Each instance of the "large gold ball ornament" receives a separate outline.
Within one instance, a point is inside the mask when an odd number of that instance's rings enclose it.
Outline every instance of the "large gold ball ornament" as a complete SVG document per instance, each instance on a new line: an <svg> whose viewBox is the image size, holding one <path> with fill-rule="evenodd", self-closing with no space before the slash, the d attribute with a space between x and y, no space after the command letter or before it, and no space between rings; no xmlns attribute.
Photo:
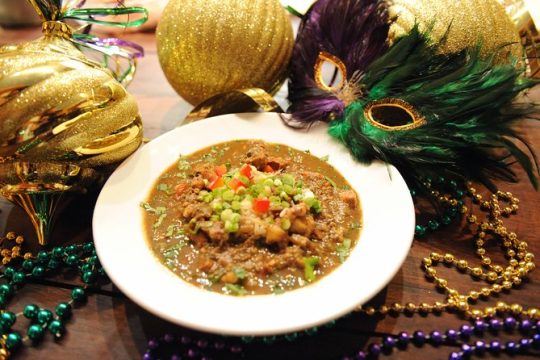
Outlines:
<svg viewBox="0 0 540 360"><path fill-rule="evenodd" d="M157 42L159 61L168 80L178 94L192 104L196 104L217 94L238 89L258 87L275 94L287 75L287 68L292 52L294 37L289 17L278 0L170 0L163 13L157 29Z"/></svg>
<svg viewBox="0 0 540 360"><path fill-rule="evenodd" d="M475 47L480 42L482 46L481 53L485 58L498 51L497 62L508 62L511 58L520 60L523 56L523 50L521 46L518 31L505 11L504 7L495 0L392 0L390 7L390 17L398 17L390 31L390 40L411 30L415 23L419 24L420 30L427 30L432 27L431 33L435 42L441 40L448 31L446 42L442 48L442 52L456 52L468 47ZM503 45L513 44L501 49Z"/></svg>
<svg viewBox="0 0 540 360"><path fill-rule="evenodd" d="M45 244L51 231L54 211L64 194L70 192L85 192L88 187L102 179L107 172L137 149L142 140L142 124L135 100L113 76L111 72L87 58L69 41L70 29L65 23L50 21L43 24L44 36L37 40L18 45L0 47L0 194L23 207L36 227L39 243Z"/></svg>

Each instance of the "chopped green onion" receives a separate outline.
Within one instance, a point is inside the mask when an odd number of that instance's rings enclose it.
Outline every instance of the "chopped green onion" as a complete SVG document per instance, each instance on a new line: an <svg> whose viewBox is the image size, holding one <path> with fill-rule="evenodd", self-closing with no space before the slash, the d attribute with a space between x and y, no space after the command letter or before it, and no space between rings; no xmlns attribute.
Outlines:
<svg viewBox="0 0 540 360"><path fill-rule="evenodd" d="M238 175L238 180L241 181L244 185L248 185L250 182L249 178L246 176L240 175L239 177Z"/></svg>
<svg viewBox="0 0 540 360"><path fill-rule="evenodd" d="M294 188L290 185L284 185L283 190L287 193L285 194L292 195L296 192Z"/></svg>
<svg viewBox="0 0 540 360"><path fill-rule="evenodd" d="M239 224L237 222L233 222L229 220L226 220L225 223L224 228L225 232L226 232L230 233L237 232L239 228Z"/></svg>
<svg viewBox="0 0 540 360"><path fill-rule="evenodd" d="M337 184L330 178L327 176L325 176L325 179L331 184L333 188L338 188Z"/></svg>
<svg viewBox="0 0 540 360"><path fill-rule="evenodd" d="M221 220L224 221L230 221L233 214L233 211L230 209L226 209L221 212Z"/></svg>
<svg viewBox="0 0 540 360"><path fill-rule="evenodd" d="M233 190L228 190L224 192L223 191L222 198L226 201L232 201L234 199L234 195L235 195Z"/></svg>
<svg viewBox="0 0 540 360"><path fill-rule="evenodd" d="M280 287L276 287L274 288L273 289L273 294L278 295L280 295L284 293L286 291L282 288Z"/></svg>
<svg viewBox="0 0 540 360"><path fill-rule="evenodd" d="M327 162L329 159L329 155L325 155L325 156L320 157L320 161L321 160L325 162Z"/></svg>
<svg viewBox="0 0 540 360"><path fill-rule="evenodd" d="M224 288L228 291L230 292L230 294L237 296L242 296L247 294L248 293L246 289L243 286L235 284L225 284Z"/></svg>
<svg viewBox="0 0 540 360"><path fill-rule="evenodd" d="M158 218L156 222L153 224L153 228L155 229L159 227L163 222L165 218L168 215L165 213L161 213Z"/></svg>
<svg viewBox="0 0 540 360"><path fill-rule="evenodd" d="M282 220L281 218L281 224L280 224L282 229L286 231L290 229L291 225L291 221L287 218L283 218Z"/></svg>
<svg viewBox="0 0 540 360"><path fill-rule="evenodd" d="M186 160L181 154L178 161L178 166L177 164L178 169L184 171L189 170L191 166L188 160Z"/></svg>
<svg viewBox="0 0 540 360"><path fill-rule="evenodd" d="M312 257L303 258L304 266L304 276L306 280L310 282L314 281L316 277L314 272L315 266L319 265L320 259L320 258L316 256L312 256Z"/></svg>
<svg viewBox="0 0 540 360"><path fill-rule="evenodd" d="M353 229L358 229L362 228L362 224L357 222L355 222L351 224L350 228Z"/></svg>
<svg viewBox="0 0 540 360"><path fill-rule="evenodd" d="M146 202L141 202L140 205L143 209L150 213L152 213L156 215L160 215L166 212L166 208L164 207L158 207L154 208Z"/></svg>
<svg viewBox="0 0 540 360"><path fill-rule="evenodd" d="M273 195L269 197L269 200L273 203L281 203L281 198L278 196Z"/></svg>
<svg viewBox="0 0 540 360"><path fill-rule="evenodd" d="M295 182L295 180L293 176L289 174L283 174L281 178L281 181L286 185L294 186Z"/></svg>
<svg viewBox="0 0 540 360"><path fill-rule="evenodd" d="M173 191L171 191L172 186L168 184L163 183L159 183L161 184L158 184L157 189L158 191L162 191L168 194L169 195L170 195L175 192Z"/></svg>
<svg viewBox="0 0 540 360"><path fill-rule="evenodd" d="M233 215L231 217L230 221L232 221L234 223L239 223L241 216L241 215L237 213L233 213Z"/></svg>
<svg viewBox="0 0 540 360"><path fill-rule="evenodd" d="M226 271L222 268L208 275L209 282L210 280L212 283L216 283L220 281L222 276L224 275Z"/></svg>
<svg viewBox="0 0 540 360"><path fill-rule="evenodd" d="M213 201L211 207L212 205L212 209L216 212L221 212L223 209L223 203L219 201Z"/></svg>
<svg viewBox="0 0 540 360"><path fill-rule="evenodd" d="M344 239L342 243L337 246L336 249L338 255L341 263L343 263L348 256L350 252L351 244L351 240L349 239Z"/></svg>
<svg viewBox="0 0 540 360"><path fill-rule="evenodd" d="M176 244L170 247L164 251L163 252L164 257L169 258L175 257L178 256L180 250L188 244L184 241L181 241Z"/></svg>
<svg viewBox="0 0 540 360"><path fill-rule="evenodd" d="M241 208L241 203L238 201L236 200L231 203L231 209L237 211L239 211Z"/></svg>
<svg viewBox="0 0 540 360"><path fill-rule="evenodd" d="M320 213L322 210L320 201L314 197L307 197L309 198L305 198L304 201L308 207L316 213Z"/></svg>
<svg viewBox="0 0 540 360"><path fill-rule="evenodd" d="M234 267L232 271L238 279L243 280L247 275L247 273L245 269L241 267Z"/></svg>

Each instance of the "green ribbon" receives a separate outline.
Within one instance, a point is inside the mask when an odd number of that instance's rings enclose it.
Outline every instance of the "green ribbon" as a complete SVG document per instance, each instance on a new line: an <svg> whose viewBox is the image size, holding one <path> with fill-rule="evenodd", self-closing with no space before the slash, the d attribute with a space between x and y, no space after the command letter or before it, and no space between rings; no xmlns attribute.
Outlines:
<svg viewBox="0 0 540 360"><path fill-rule="evenodd" d="M94 24L119 27L136 27L145 23L148 18L148 13L147 9L140 7L120 7L118 8L101 8L79 9L69 9L61 15L61 19L72 19ZM138 19L130 21L109 21L97 19L93 17L109 16L130 15L132 14L142 14L142 16Z"/></svg>
<svg viewBox="0 0 540 360"><path fill-rule="evenodd" d="M65 2L62 0L28 0L41 18L45 21L62 21L68 19L76 20L90 24L127 28L140 26L146 22L148 18L148 12L145 8L139 7L94 8L83 9L79 8L85 4L85 0L69 0ZM73 34L71 40L75 44L80 48L84 47L101 53L103 57L102 65L110 69L116 79L124 85L127 85L132 79L136 69L136 59L143 56L144 51L142 47L130 41L119 39L101 39L97 37L85 34ZM112 20L102 20L101 17L108 17L121 16L124 15L137 15L137 19L124 21ZM119 64L122 59L128 62L126 70ZM111 67L111 62L117 66Z"/></svg>
<svg viewBox="0 0 540 360"><path fill-rule="evenodd" d="M301 19L305 16L293 7L289 5L287 5L286 7L285 5L285 10L289 12L292 15L297 17Z"/></svg>

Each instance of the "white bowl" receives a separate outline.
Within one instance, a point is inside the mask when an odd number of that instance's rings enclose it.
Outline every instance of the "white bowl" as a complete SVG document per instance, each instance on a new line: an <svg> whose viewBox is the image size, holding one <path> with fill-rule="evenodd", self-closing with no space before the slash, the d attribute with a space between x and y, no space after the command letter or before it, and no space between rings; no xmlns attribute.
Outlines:
<svg viewBox="0 0 540 360"><path fill-rule="evenodd" d="M319 325L341 316L373 297L392 279L406 257L413 238L415 220L413 202L403 178L394 167L379 162L366 166L354 160L345 147L326 133L326 125L315 126L308 130L295 130L285 126L276 113L260 113L221 116L179 127L159 137L142 147L119 167L107 181L97 201L93 219L93 234L98 256L111 280L132 300L150 312L177 324L203 331L231 335L267 335L287 333ZM149 247L143 231L142 212L138 203L145 201L158 176L178 159L179 154L189 154L210 145L236 139L258 139L288 145L301 150L309 149L316 156L329 155L329 161L347 180L359 195L363 214L360 238L346 261L327 276L308 286L279 295L262 295L238 297L210 292L183 281L158 261Z"/></svg>

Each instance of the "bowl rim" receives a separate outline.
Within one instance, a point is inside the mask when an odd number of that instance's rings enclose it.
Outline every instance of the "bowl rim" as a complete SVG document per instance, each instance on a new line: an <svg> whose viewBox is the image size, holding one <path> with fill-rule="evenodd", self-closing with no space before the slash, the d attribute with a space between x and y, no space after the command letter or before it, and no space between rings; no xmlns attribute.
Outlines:
<svg viewBox="0 0 540 360"><path fill-rule="evenodd" d="M103 267L116 286L133 301L150 312L174 323L202 331L227 335L278 335L317 326L346 314L375 295L391 281L405 259L413 239L415 220L414 207L410 193L401 175L393 166L378 162L367 166L354 161L346 148L326 133L326 125L321 124L306 130L295 130L285 126L277 113L253 113L224 115L178 127L158 137L142 147L119 166L107 181L97 200L92 225L96 250ZM231 139L248 139L252 138L288 145L298 149L309 148L314 156L323 156L329 151L329 161L347 180L359 195L362 206L362 222L364 226L355 247L346 261L329 274L310 285L278 295L260 295L237 297L210 292L183 281L158 261L146 241L141 226L133 226L133 217L143 218L138 203L146 199L158 176L173 163L180 153L188 153L188 149L199 149ZM366 272L370 275L362 278L362 285L355 282L358 273ZM279 314L264 309L280 309Z"/></svg>

